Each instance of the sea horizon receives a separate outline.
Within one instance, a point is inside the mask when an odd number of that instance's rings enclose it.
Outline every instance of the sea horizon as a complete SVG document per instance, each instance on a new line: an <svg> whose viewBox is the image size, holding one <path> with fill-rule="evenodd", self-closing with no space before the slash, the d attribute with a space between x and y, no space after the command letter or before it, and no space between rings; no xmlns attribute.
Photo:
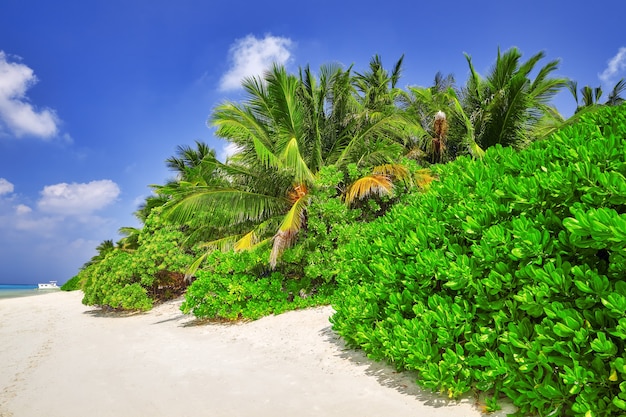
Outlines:
<svg viewBox="0 0 626 417"><path fill-rule="evenodd" d="M50 291L51 290L39 290L37 284L0 284L0 299L10 298L14 298L40 295Z"/></svg>

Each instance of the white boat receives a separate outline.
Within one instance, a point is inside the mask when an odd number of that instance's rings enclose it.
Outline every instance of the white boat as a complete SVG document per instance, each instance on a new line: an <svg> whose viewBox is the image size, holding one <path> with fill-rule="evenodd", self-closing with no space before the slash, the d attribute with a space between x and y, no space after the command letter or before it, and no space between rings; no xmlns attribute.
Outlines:
<svg viewBox="0 0 626 417"><path fill-rule="evenodd" d="M39 283L38 285L38 289L57 289L61 288L57 286L57 281L51 281L48 283Z"/></svg>

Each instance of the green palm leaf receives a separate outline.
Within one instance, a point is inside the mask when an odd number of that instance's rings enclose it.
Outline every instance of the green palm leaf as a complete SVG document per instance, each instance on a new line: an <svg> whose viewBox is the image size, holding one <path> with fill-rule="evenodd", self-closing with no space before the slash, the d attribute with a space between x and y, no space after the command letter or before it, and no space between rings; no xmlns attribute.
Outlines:
<svg viewBox="0 0 626 417"><path fill-rule="evenodd" d="M231 214L226 217L217 215L214 220L220 223L224 222L226 226L228 221L261 221L270 217L277 212L284 210L287 204L286 199L259 193L243 191L236 189L215 189L199 187L194 191L181 199L168 204L164 208L166 217L173 221L181 223L188 221L199 211L218 212L227 212Z"/></svg>

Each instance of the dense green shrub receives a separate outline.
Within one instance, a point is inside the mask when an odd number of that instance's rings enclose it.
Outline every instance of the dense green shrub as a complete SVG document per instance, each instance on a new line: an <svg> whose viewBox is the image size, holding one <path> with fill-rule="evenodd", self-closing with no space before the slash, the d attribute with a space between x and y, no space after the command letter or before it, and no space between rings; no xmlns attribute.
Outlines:
<svg viewBox="0 0 626 417"><path fill-rule="evenodd" d="M66 291L73 291L80 290L81 288L81 281L79 275L76 275L69 280L64 284L61 286L61 290Z"/></svg>
<svg viewBox="0 0 626 417"><path fill-rule="evenodd" d="M487 406L493 410L501 393L511 398L521 414L592 416L610 416L626 412L626 216L626 107L604 109L581 117L581 121L522 151L495 146L481 162L463 158L437 169L440 179L427 194L413 196L381 218L363 227L361 239L348 244L338 280L341 287L334 303L333 327L353 346L363 348L372 358L389 360L400 369L418 370L420 384L456 397L473 389L491 393Z"/></svg>
<svg viewBox="0 0 626 417"><path fill-rule="evenodd" d="M294 248L288 250L284 253L279 266L285 275L299 277L308 281L315 285L327 284L332 285L336 284L335 278L338 272L337 266L341 263L341 250L353 237L360 226L357 222L362 220L363 210L348 208L342 199L340 188L343 181L343 174L334 166L323 167L318 176L318 188L313 196L307 211L306 226L301 232L300 240Z"/></svg>
<svg viewBox="0 0 626 417"><path fill-rule="evenodd" d="M184 235L177 227L167 223L160 216L159 209L154 209L147 219L139 235L140 246L135 251L116 248L110 252L101 260L84 268L78 275L83 283L84 298L83 303L87 305L98 305L117 309L136 310L149 310L155 301L167 300L182 293L185 289L184 272L193 259L193 255L181 250L181 243L184 239Z"/></svg>
<svg viewBox="0 0 626 417"><path fill-rule="evenodd" d="M234 320L241 319L256 319L271 314L278 314L284 311L330 303L330 297L332 293L328 287L322 286L313 288L310 281L293 277L289 278L277 271L271 271L267 265L268 249L260 248L256 250L236 252L225 252L215 251L208 256L204 268L196 272L196 280L187 288L186 298L180 309L185 313L192 313L199 318Z"/></svg>
<svg viewBox="0 0 626 417"><path fill-rule="evenodd" d="M255 319L265 315L315 305L329 304L336 288L336 276L342 260L342 248L358 235L365 210L367 219L376 215L366 209L349 209L342 199L342 185L345 181L344 174L332 165L320 170L314 192L307 210L306 225L300 230L298 244L284 252L275 270L271 270L267 264L268 250L261 247L253 251L237 253L213 253L203 262L203 266L196 274L197 279L188 289L182 310L202 318L223 319ZM355 177L364 174L355 170Z"/></svg>
<svg viewBox="0 0 626 417"><path fill-rule="evenodd" d="M149 298L146 289L138 285L138 279L134 266L134 253L116 249L106 255L103 260L84 269L78 275L84 277L83 291L84 295L82 302L86 305L94 305L119 309L149 310L153 304L153 300ZM124 300L125 296L130 296L130 300Z"/></svg>

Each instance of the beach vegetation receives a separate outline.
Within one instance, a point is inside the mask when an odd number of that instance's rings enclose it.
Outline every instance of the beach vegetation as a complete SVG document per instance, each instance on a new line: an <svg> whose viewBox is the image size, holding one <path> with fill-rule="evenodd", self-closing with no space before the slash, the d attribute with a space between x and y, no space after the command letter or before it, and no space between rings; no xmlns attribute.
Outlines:
<svg viewBox="0 0 626 417"><path fill-rule="evenodd" d="M374 56L366 70L360 72L334 64L322 66L316 73L306 66L293 75L282 66L275 66L261 76L243 80L244 97L240 102L226 101L215 108L208 121L217 136L229 142L230 155L223 161L205 144L197 140L194 147L181 145L165 163L176 175L164 185L152 185L154 192L136 213L143 226L119 229L123 237L117 242L105 241L98 248L98 252L79 273L79 282L85 293L85 303L126 309L116 298L106 297L136 283L134 299L142 299L138 294L145 292L140 308L147 308L154 302L181 293L188 284L215 276L216 251L265 253L270 270L287 279L310 280L312 286L336 285L335 278L346 231L382 216L407 194L423 192L436 177L436 166L464 155L478 159L495 143L520 147L540 137L536 127L554 112L547 102L564 82L548 77L558 64L554 61L539 69L533 80L529 74L544 55L539 53L522 63L520 52L514 48L498 55L493 70L484 79L476 73L468 56L471 76L464 88L456 88L454 77L437 74L432 87L408 87L406 91L398 87L404 60L403 55L389 70L384 67L380 56ZM196 302L189 304L188 311L200 313ZM487 140L495 131L499 137L494 143Z"/></svg>
<svg viewBox="0 0 626 417"><path fill-rule="evenodd" d="M624 317L626 290L623 280L626 263L626 216L623 209L626 202L626 106L607 108L581 116L576 124L567 127L521 151L497 145L490 147L481 161L465 157L433 169L439 178L426 193L410 194L384 216L362 226L359 240L345 244L337 278L339 289L334 302L333 328L352 346L362 348L371 358L389 361L398 368L419 372L418 384L456 398L470 391L488 392L487 409L495 410L500 396L507 396L519 409L519 414L594 416L618 415L626 409L626 385Z"/></svg>
<svg viewBox="0 0 626 417"><path fill-rule="evenodd" d="M184 276L185 269L193 259L193 252L185 250L180 243L186 238L180 227L166 222L160 214L161 208L153 209L146 219L145 223L137 237L138 249L130 249L122 244L107 252L103 258L85 265L77 276L84 293L83 303L87 305L96 305L114 309L137 310L149 310L155 302L171 299L182 294L187 286Z"/></svg>
<svg viewBox="0 0 626 417"><path fill-rule="evenodd" d="M163 185L153 185L154 193L136 213L143 227L122 229L122 240L99 245L98 253L78 274L77 281L85 293L83 303L117 309L146 310L156 303L185 293L182 311L207 320L244 320L327 303L334 305L333 327L352 347L363 349L371 358L388 361L401 370L418 371L420 385L456 398L469 392L486 394L486 410L495 410L504 395L519 408L519 414L606 416L626 411L625 303L626 179L626 108L618 105L623 87L615 86L612 105L590 104L566 121L549 103L567 80L553 77L558 61L539 66L543 52L524 60L516 48L498 54L492 70L482 78L467 55L470 77L460 89L452 76L436 75L433 86L398 88L404 57L388 71L376 55L363 73L335 65L322 66L316 74L307 66L292 75L281 65L243 82L244 99L218 105L208 120L217 136L229 142L230 156L221 159L204 143L181 147L165 163L177 176Z"/></svg>
<svg viewBox="0 0 626 417"><path fill-rule="evenodd" d="M392 105L401 59L390 74L383 68L379 58L375 56L367 72L355 75L337 66L323 66L316 77L308 67L301 70L299 75L289 74L283 66L276 66L262 76L245 80L243 85L248 97L241 103L225 102L215 109L209 121L216 129L216 135L230 142L234 151L224 163L213 157L203 161L212 167L210 181L180 182L177 187L157 190L172 197L164 207L166 217L177 224L193 221L201 213L211 213L211 217L203 217L199 230L204 230L204 245L209 253L217 248L243 250L271 240L272 249L268 261L274 268L281 254L294 244L306 223L307 210L318 187L317 175L324 166L337 166L347 178L351 163L359 169L369 169L376 165L395 163L402 150L401 142L407 122ZM392 182L388 179L388 190Z"/></svg>
<svg viewBox="0 0 626 417"><path fill-rule="evenodd" d="M484 150L497 144L522 148L538 138L536 128L555 118L560 119L560 114L549 104L555 94L567 85L567 79L550 77L552 73L558 69L558 60L551 61L536 70L538 63L545 57L545 53L539 52L523 62L521 52L515 47L502 53L498 50L496 61L489 73L484 77L479 75L475 69L471 57L466 54L470 75L462 91L463 108L472 124L475 141ZM530 76L536 71L535 77Z"/></svg>
<svg viewBox="0 0 626 417"><path fill-rule="evenodd" d="M603 94L602 88L598 86L594 88L588 85L586 85L578 90L578 83L574 80L567 80L567 87L575 100L577 105L576 112L577 113L583 110L602 105L611 106L621 105L624 101L622 95L626 90L626 79L622 78L614 85L605 102L601 105L600 100ZM579 90L581 94L579 101Z"/></svg>
<svg viewBox="0 0 626 417"><path fill-rule="evenodd" d="M76 275L67 281L61 286L61 290L66 291L73 291L80 290L82 287L79 275Z"/></svg>

